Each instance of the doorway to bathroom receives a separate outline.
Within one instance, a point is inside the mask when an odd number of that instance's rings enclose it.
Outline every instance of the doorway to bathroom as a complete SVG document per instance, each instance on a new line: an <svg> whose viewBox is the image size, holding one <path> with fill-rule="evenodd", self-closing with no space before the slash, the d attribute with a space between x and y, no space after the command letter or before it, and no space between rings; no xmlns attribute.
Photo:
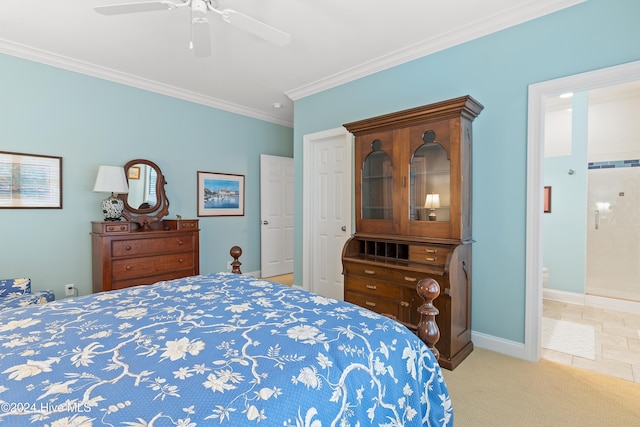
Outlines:
<svg viewBox="0 0 640 427"><path fill-rule="evenodd" d="M540 357L640 383L640 353L635 347L640 321L640 246L639 242L640 218L640 143L635 136L640 129L632 113L640 108L640 62L622 66L544 83L530 91L531 99L541 101L530 112L528 192L529 196L527 224L528 235L527 266L527 314L525 348L533 361ZM549 324L554 328L570 329L570 333L560 340L566 346L560 351L549 351ZM584 338L568 347L567 342L579 335ZM543 266L547 269L547 279L543 290Z"/></svg>
<svg viewBox="0 0 640 427"><path fill-rule="evenodd" d="M588 94L591 90L640 80L640 60L626 64L529 85L529 104L527 156L527 229L525 339L524 358L533 361L540 361L543 312L543 293L547 297L550 293L564 303L585 306L600 306L608 314L611 308L620 309L625 312L640 313L640 303L593 296L586 294L587 263L586 258L587 230L589 213L587 209L588 163L586 144L589 125L578 127L573 123L564 129L567 133L583 132L581 136L582 145L576 144L571 149L584 147L579 164L575 158L557 155L555 160L545 157L545 136L549 120L546 116L546 107L563 93L574 92L569 108L573 109L575 100L584 97L578 105L585 117L584 123L589 123ZM571 244L564 247L558 258L560 267L570 265L573 270L572 274L566 273L567 280L561 280L562 270L548 258L549 250L545 240L549 234L575 238ZM612 143L619 134L612 129L624 123L635 123L631 110L608 119L608 142ZM565 226L552 230L548 223L550 219L559 217L566 208L575 209L571 222L564 221ZM546 167L556 160L559 181L547 185ZM551 186L550 213L544 213L544 195L543 186ZM543 266L548 268L548 285L543 289ZM554 287L565 287L560 290L549 288L551 281ZM603 305L603 301L607 303L614 302L614 307ZM568 109L564 109L565 114L574 115Z"/></svg>
<svg viewBox="0 0 640 427"><path fill-rule="evenodd" d="M544 186L549 192L543 217L543 261L546 288L558 291L640 302L640 141L637 137L640 131L640 123L632 117L634 112L640 111L640 82L635 81L574 93L567 93L548 99L545 112L544 165Z"/></svg>

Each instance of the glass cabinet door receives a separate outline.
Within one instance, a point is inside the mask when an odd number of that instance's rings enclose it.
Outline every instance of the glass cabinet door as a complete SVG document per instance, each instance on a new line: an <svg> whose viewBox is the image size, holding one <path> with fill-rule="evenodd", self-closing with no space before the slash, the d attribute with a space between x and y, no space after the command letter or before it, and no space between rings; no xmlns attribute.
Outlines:
<svg viewBox="0 0 640 427"><path fill-rule="evenodd" d="M450 218L451 191L450 182L450 161L445 150L436 140L436 133L431 130L424 133L422 138L424 142L413 154L410 165L410 193L409 220L416 221L448 222Z"/></svg>
<svg viewBox="0 0 640 427"><path fill-rule="evenodd" d="M393 165L390 158L384 151L380 151L380 141L378 140L373 142L372 146L373 150L364 160L362 170L361 219L373 219L390 220L393 216Z"/></svg>

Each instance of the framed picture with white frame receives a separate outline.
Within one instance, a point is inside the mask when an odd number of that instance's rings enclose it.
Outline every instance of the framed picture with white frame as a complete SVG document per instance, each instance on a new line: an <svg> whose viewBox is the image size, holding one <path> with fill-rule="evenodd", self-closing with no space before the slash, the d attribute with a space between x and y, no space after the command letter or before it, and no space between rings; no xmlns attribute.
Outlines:
<svg viewBox="0 0 640 427"><path fill-rule="evenodd" d="M197 213L198 217L219 216L244 216L244 186L245 176L241 175L198 171L197 174Z"/></svg>

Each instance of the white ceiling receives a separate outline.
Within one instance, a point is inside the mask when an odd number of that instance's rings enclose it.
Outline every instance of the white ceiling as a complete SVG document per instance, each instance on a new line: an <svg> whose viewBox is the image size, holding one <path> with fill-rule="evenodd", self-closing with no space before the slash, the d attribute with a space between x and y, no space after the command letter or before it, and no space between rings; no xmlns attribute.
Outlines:
<svg viewBox="0 0 640 427"><path fill-rule="evenodd" d="M293 125L293 101L303 97L446 48L529 20L584 1L580 0L312 0L219 0L221 9L232 8L291 34L293 40L288 46L278 47L226 23L213 14L211 18L212 56L205 58L195 57L188 47L190 38L190 17L188 8L113 16L104 16L93 11L94 6L136 2L142 0L0 0L0 52L91 75L264 120L289 126ZM274 109L273 103L281 103L284 108Z"/></svg>

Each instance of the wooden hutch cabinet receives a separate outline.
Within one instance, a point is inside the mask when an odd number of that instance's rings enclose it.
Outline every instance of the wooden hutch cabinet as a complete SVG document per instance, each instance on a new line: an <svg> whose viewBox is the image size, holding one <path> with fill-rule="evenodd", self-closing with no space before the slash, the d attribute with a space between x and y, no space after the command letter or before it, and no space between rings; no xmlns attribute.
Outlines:
<svg viewBox="0 0 640 427"><path fill-rule="evenodd" d="M420 321L417 309L423 302L415 291L418 281L428 276L440 283L441 295L433 302L440 312L436 318L441 335L436 346L440 353L440 365L453 370L473 349L471 338L471 166L472 122L484 107L471 97L467 96L343 125L355 136L355 182L356 232L345 244L342 258L345 281L345 300L384 314L391 315L412 327Z"/></svg>

